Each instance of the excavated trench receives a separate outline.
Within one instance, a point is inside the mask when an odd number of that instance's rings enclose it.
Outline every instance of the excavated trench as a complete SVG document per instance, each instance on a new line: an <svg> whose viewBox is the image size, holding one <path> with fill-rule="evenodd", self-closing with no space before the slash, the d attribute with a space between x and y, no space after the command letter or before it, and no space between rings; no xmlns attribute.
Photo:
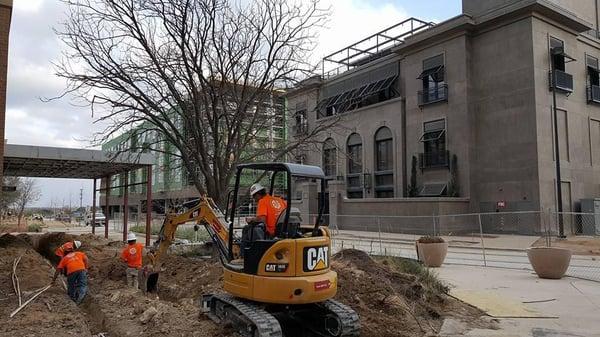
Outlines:
<svg viewBox="0 0 600 337"><path fill-rule="evenodd" d="M43 335L64 336L100 336L111 337L136 335L145 336L228 336L203 315L199 315L199 310L189 291L181 291L167 283L177 275L177 270L172 270L165 278L165 285L159 294L144 295L139 291L125 286L125 267L117 258L123 243L111 242L91 236L83 235L76 238L83 242L82 250L88 255L90 262L88 286L88 294L82 304L78 306L71 301L59 282L47 292L34 301L29 308L24 309L26 320L21 324L28 330L35 330L35 318L44 315L51 322ZM19 267L24 276L34 273L45 285L49 283L52 274L50 264L56 265L59 259L54 254L55 249L64 242L75 239L71 235L60 233L49 233L40 235L3 236L0 242L0 254L6 260L0 273L6 274L9 279L5 284L11 285L10 278L11 258L25 254L34 261L23 259ZM60 306L65 317L49 311L44 305L44 301L56 302ZM1 289L0 298L11 289Z"/></svg>

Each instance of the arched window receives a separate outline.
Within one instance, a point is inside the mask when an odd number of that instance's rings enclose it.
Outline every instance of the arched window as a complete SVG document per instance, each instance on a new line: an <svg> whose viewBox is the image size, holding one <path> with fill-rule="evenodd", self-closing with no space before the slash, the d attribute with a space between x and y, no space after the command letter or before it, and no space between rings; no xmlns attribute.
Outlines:
<svg viewBox="0 0 600 337"><path fill-rule="evenodd" d="M348 164L347 179L347 194L348 198L363 198L363 187L361 183L361 178L363 170L362 167L362 138L356 133L352 133L347 140L347 160Z"/></svg>
<svg viewBox="0 0 600 337"><path fill-rule="evenodd" d="M330 137L323 144L323 152L322 164L324 172L326 177L334 177L337 175L336 164L337 159L335 142Z"/></svg>
<svg viewBox="0 0 600 337"><path fill-rule="evenodd" d="M375 178L375 197L380 198L389 198L394 197L394 183L393 170L394 172L393 138L391 130L386 127L381 127L375 134L375 170L374 174Z"/></svg>

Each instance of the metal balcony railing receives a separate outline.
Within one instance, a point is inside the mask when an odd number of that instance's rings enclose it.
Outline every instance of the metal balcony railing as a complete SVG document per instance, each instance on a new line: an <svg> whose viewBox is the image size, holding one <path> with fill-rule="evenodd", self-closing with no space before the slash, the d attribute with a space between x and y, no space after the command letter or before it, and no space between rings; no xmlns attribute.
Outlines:
<svg viewBox="0 0 600 337"><path fill-rule="evenodd" d="M589 85L587 88L587 99L588 103L592 102L595 103L599 103L600 105L600 86L594 85Z"/></svg>
<svg viewBox="0 0 600 337"><path fill-rule="evenodd" d="M555 88L562 91L569 92L573 92L573 76L570 74L560 70L554 70L555 75L553 77L551 72L550 77L551 89Z"/></svg>
<svg viewBox="0 0 600 337"><path fill-rule="evenodd" d="M436 152L419 153L419 163L421 169L434 168L438 168L449 167L449 151L440 151Z"/></svg>
<svg viewBox="0 0 600 337"><path fill-rule="evenodd" d="M445 83L440 83L434 87L419 91L418 92L418 102L419 106L422 106L428 104L439 102L448 101L448 85Z"/></svg>

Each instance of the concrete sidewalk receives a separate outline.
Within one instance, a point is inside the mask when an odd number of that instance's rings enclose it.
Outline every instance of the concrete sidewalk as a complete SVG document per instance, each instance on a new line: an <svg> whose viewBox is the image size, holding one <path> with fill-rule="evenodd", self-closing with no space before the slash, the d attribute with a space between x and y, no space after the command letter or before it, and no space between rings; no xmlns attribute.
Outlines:
<svg viewBox="0 0 600 337"><path fill-rule="evenodd" d="M454 289L463 292L486 292L518 302L544 301L544 302L526 304L545 316L559 318L498 318L501 330L474 330L460 335L471 336L513 336L552 337L566 336L573 337L595 337L600 336L600 283L569 278L567 277L560 280L546 280L540 279L533 273L526 271L453 265L446 265L435 270L443 280L451 284Z"/></svg>

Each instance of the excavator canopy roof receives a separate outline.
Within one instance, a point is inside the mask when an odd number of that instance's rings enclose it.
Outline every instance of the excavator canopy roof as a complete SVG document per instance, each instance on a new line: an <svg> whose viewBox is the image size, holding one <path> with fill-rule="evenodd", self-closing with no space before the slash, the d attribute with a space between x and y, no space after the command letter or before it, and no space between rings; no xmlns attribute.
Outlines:
<svg viewBox="0 0 600 337"><path fill-rule="evenodd" d="M270 171L285 171L289 172L292 176L301 177L320 179L324 179L324 174L323 170L319 167L315 166L298 164L292 163L256 163L244 164L238 165L238 169L252 169Z"/></svg>

